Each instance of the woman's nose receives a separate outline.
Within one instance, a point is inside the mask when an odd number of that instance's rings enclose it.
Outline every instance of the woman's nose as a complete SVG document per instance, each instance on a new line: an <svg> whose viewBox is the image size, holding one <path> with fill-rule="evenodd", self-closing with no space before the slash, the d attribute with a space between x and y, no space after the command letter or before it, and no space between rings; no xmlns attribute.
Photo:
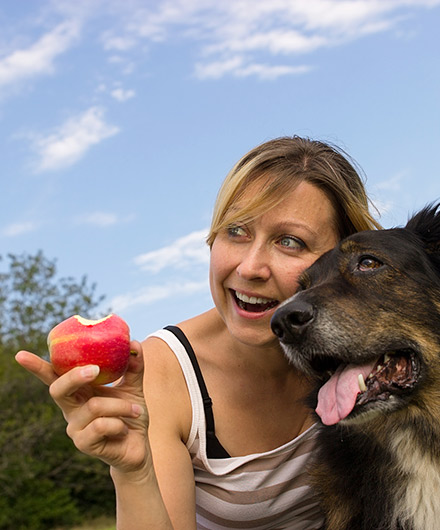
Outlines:
<svg viewBox="0 0 440 530"><path fill-rule="evenodd" d="M251 247L244 253L236 269L239 276L244 279L249 280L267 280L271 274L270 270L269 257L266 249L255 247Z"/></svg>

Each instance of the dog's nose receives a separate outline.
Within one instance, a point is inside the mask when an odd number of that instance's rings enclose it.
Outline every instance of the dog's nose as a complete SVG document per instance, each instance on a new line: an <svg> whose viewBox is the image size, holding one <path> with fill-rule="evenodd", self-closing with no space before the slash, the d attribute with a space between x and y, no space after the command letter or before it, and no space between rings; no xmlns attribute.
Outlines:
<svg viewBox="0 0 440 530"><path fill-rule="evenodd" d="M314 307L309 303L304 301L297 300L288 303L277 310L274 314L271 320L271 327L274 334L283 342L293 342L314 319Z"/></svg>

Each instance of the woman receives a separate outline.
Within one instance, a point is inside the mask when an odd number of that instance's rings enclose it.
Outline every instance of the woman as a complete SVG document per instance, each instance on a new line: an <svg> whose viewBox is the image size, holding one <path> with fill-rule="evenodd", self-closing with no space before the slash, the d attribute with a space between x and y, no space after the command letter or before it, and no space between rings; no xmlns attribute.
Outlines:
<svg viewBox="0 0 440 530"><path fill-rule="evenodd" d="M307 381L289 365L269 325L277 305L295 292L299 274L344 237L356 231L379 227L369 213L366 194L358 173L340 150L321 142L295 137L272 140L250 151L232 169L219 191L208 240L211 249L210 282L215 308L173 327L151 334L142 344L143 355L134 356L124 381L116 387L93 388L89 383L97 376L97 367L77 368L57 379L49 364L27 352L17 354L18 362L50 386L51 395L63 411L68 424L67 432L80 450L108 462L116 489L118 529L132 530L149 528L178 530L243 528L268 529L313 529L323 525L321 513L307 481L306 467L312 451L315 432L313 420L303 401L309 389ZM145 364L142 390L142 360ZM141 353L138 342L132 347Z"/></svg>

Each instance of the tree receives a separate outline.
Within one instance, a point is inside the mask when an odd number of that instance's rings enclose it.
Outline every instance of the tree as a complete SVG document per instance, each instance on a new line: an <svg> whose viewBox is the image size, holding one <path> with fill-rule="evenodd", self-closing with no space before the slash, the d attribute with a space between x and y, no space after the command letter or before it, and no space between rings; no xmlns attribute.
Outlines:
<svg viewBox="0 0 440 530"><path fill-rule="evenodd" d="M96 284L88 285L86 275L78 282L71 277L57 279L56 268L56 262L47 259L40 250L34 255L24 254L18 255L8 254L9 267L7 271L0 274L0 332L1 342L13 348L32 348L35 352L45 355L46 349L46 337L49 330L60 321L73 314L81 313L86 317L101 303L104 297L95 298Z"/></svg>
<svg viewBox="0 0 440 530"><path fill-rule="evenodd" d="M100 462L79 453L65 434L65 422L60 411L50 398L46 386L26 372L15 362L14 355L19 349L29 349L43 357L47 356L46 338L49 330L60 321L76 313L90 318L105 297L95 295L96 285L90 285L84 275L79 282L72 278L58 278L55 261L48 260L41 251L33 255L9 255L0 261L8 266L0 276L0 530L45 530L60 525L74 524L86 514L102 515L114 509L114 494L107 467Z"/></svg>

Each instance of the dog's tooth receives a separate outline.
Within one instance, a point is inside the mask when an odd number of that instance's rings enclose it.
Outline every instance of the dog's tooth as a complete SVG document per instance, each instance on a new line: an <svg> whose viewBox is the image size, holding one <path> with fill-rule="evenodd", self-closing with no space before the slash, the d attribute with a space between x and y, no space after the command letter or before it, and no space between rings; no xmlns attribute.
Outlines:
<svg viewBox="0 0 440 530"><path fill-rule="evenodd" d="M384 361L385 363L389 361L391 358L391 356L390 355L386 353L385 355L384 353Z"/></svg>
<svg viewBox="0 0 440 530"><path fill-rule="evenodd" d="M380 365L377 365L376 370L377 371L379 371L383 368L382 365L378 364Z"/></svg>
<svg viewBox="0 0 440 530"><path fill-rule="evenodd" d="M367 389L364 379L363 375L361 374L358 375L358 380L359 388L361 392L365 392Z"/></svg>

